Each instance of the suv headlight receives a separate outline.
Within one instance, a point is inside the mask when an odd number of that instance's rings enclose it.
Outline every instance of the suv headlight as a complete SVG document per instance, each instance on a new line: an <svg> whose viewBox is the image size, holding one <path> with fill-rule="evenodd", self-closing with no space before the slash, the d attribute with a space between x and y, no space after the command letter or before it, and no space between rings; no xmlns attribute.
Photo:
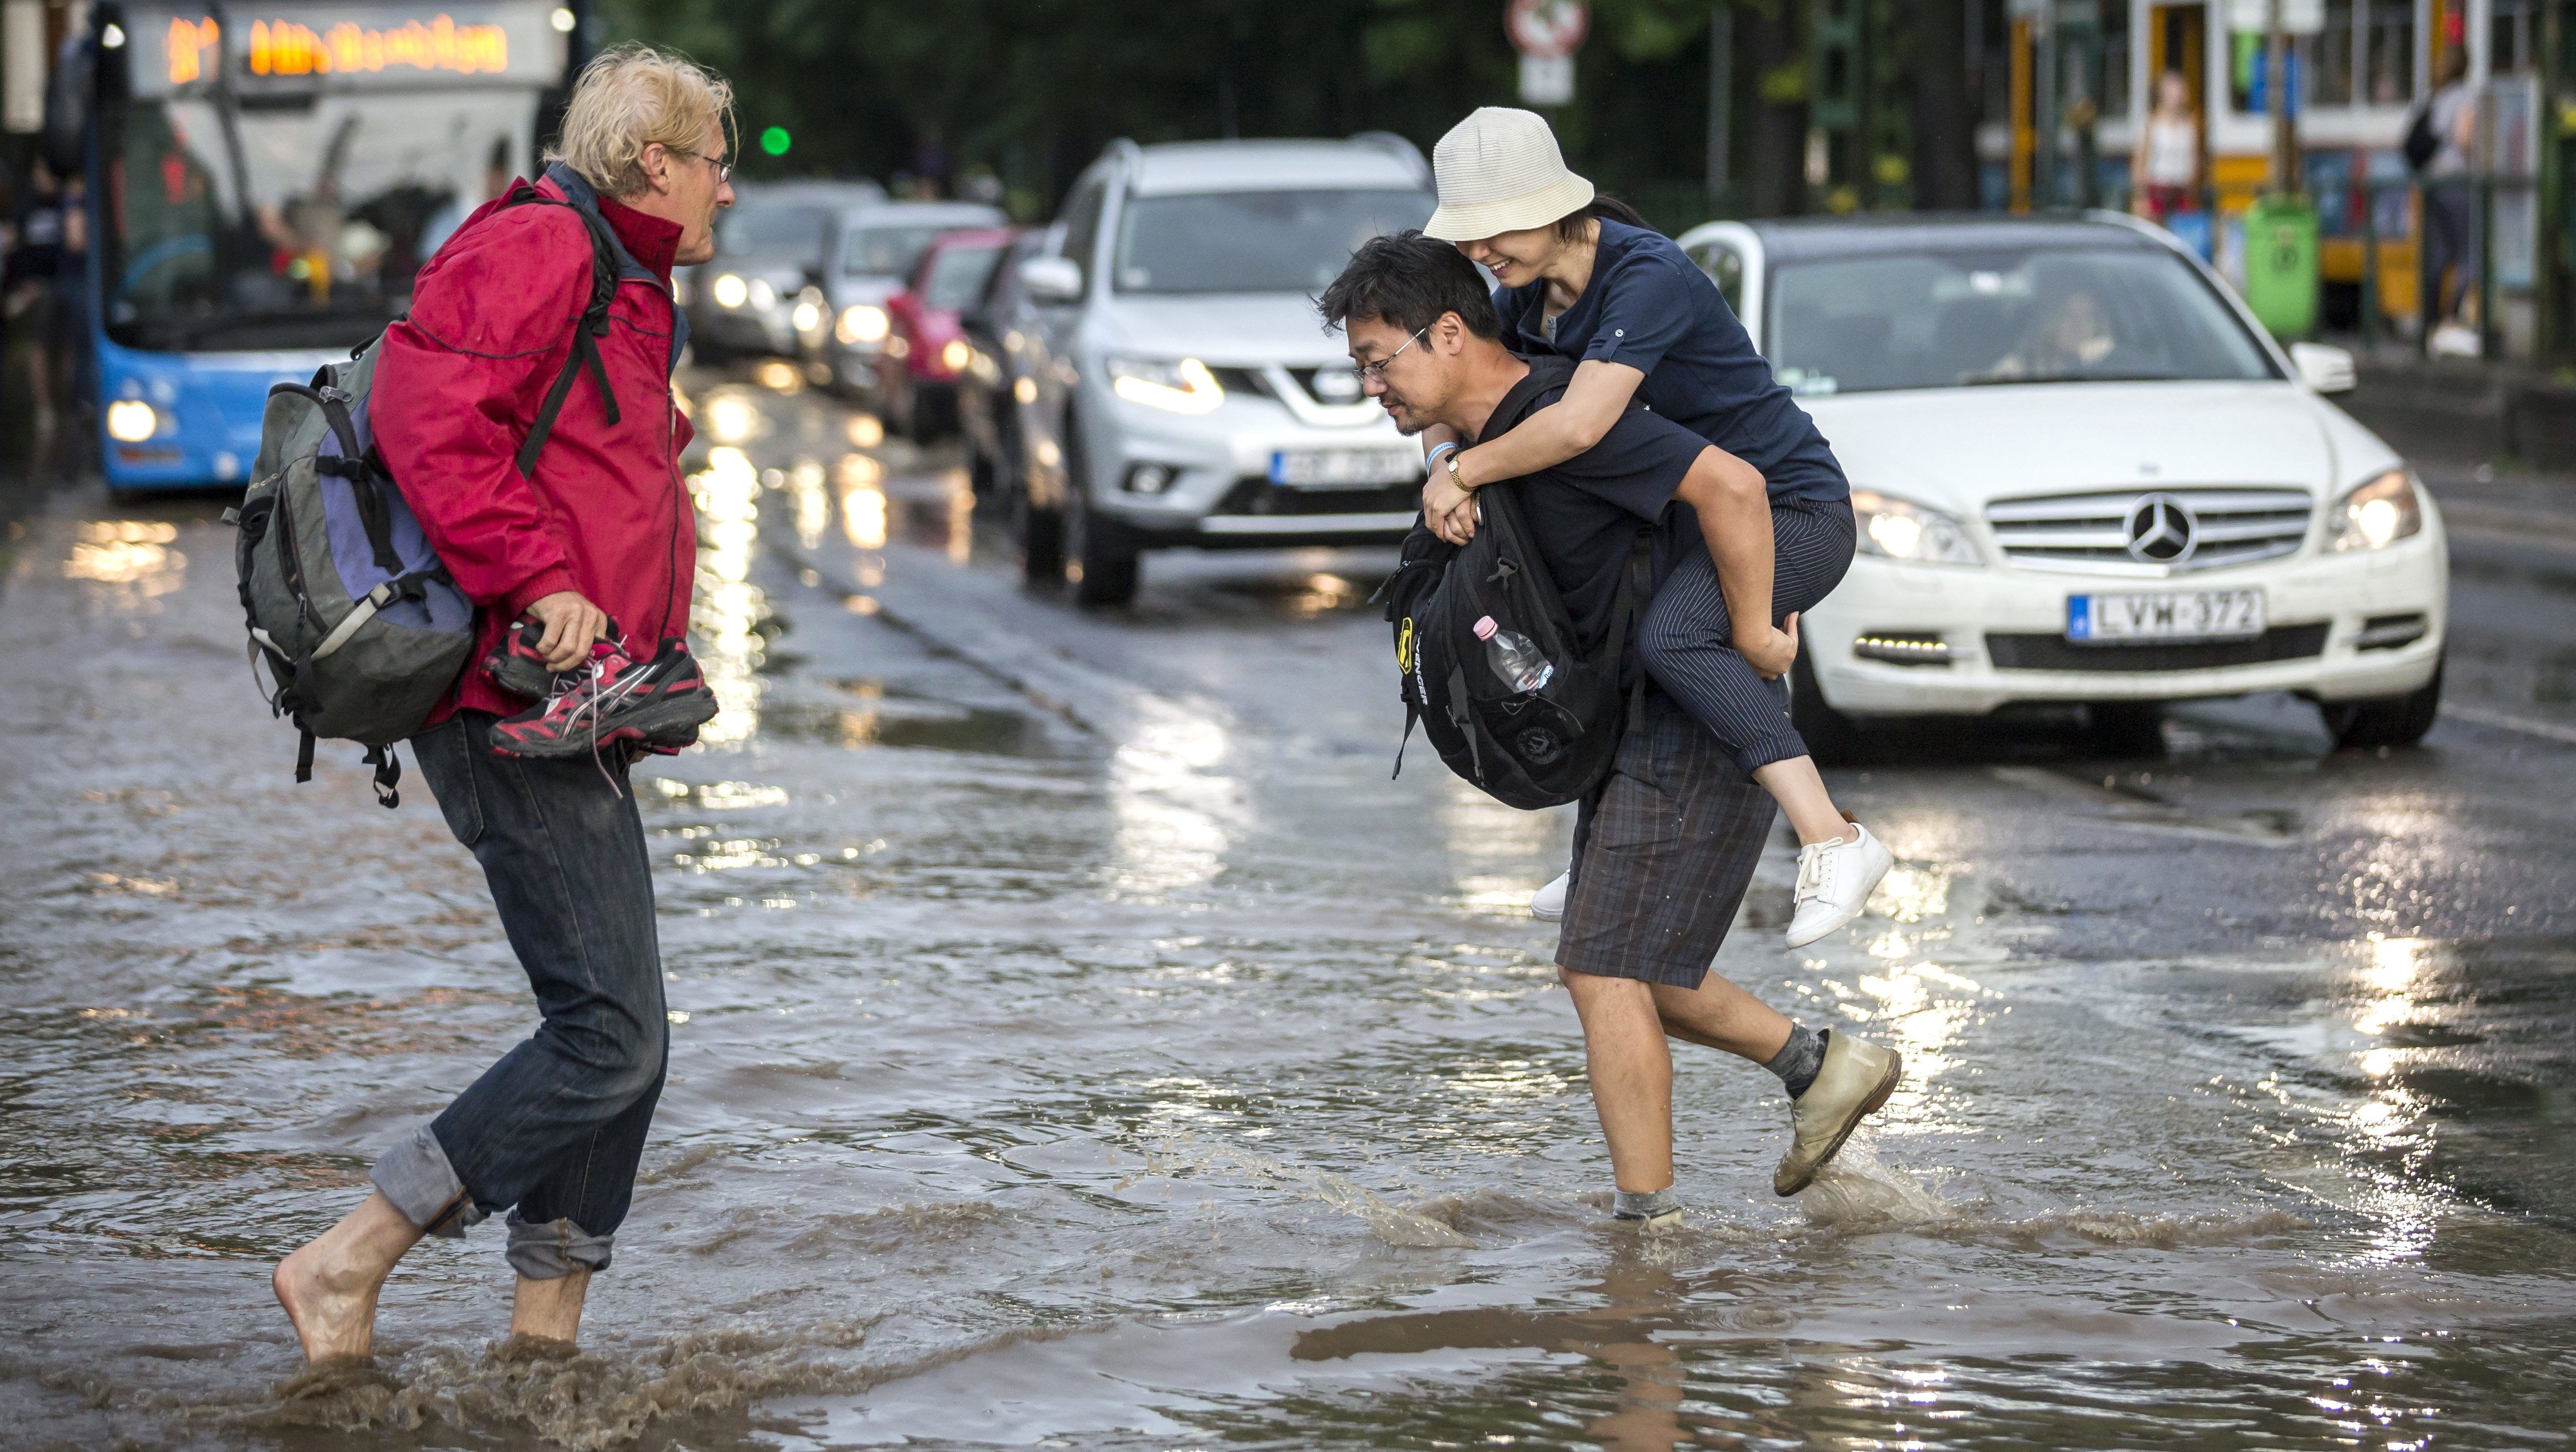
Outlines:
<svg viewBox="0 0 2576 1452"><path fill-rule="evenodd" d="M2392 469L2346 494L2332 506L2327 523L2331 551L2376 550L2420 532L2423 526L2423 511L2414 481L2406 470Z"/></svg>
<svg viewBox="0 0 2576 1452"><path fill-rule="evenodd" d="M887 312L873 305L861 303L843 309L835 329L835 336L845 345L883 342L890 329L890 321Z"/></svg>
<svg viewBox="0 0 2576 1452"><path fill-rule="evenodd" d="M1224 401L1225 392L1206 365L1195 357L1169 362L1114 357L1106 360L1105 369L1116 395L1126 400L1182 414L1204 414L1216 408Z"/></svg>
<svg viewBox="0 0 2576 1452"><path fill-rule="evenodd" d="M1853 489L1851 499L1856 518L1858 552L1907 562L1974 565L1983 563L1979 551L1962 523L1948 514L1870 489Z"/></svg>

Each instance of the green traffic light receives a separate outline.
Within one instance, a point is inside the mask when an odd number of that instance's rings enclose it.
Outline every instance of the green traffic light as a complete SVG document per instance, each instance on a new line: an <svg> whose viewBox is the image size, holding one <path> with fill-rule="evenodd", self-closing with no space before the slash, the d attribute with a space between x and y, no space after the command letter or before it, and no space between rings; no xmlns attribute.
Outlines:
<svg viewBox="0 0 2576 1452"><path fill-rule="evenodd" d="M760 144L765 153L772 156L783 156L788 152L792 143L789 132L781 126L770 126L761 133Z"/></svg>

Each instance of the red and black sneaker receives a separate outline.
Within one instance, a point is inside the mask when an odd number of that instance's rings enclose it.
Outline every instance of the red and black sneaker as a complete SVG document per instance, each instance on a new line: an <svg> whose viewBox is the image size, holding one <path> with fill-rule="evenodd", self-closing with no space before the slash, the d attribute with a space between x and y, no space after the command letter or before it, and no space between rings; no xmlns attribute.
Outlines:
<svg viewBox="0 0 2576 1452"><path fill-rule="evenodd" d="M532 701L545 701L556 691L556 677L538 648L545 628L542 622L531 618L521 620L502 636L482 665L488 679L505 691ZM610 622L610 635L616 635L614 623Z"/></svg>
<svg viewBox="0 0 2576 1452"><path fill-rule="evenodd" d="M638 663L612 642L596 643L591 660L583 667L554 677L550 694L537 707L492 726L491 745L498 755L543 759L593 754L616 743L635 742L668 749L690 744L700 727L715 715L719 704L682 640L666 640L652 659Z"/></svg>

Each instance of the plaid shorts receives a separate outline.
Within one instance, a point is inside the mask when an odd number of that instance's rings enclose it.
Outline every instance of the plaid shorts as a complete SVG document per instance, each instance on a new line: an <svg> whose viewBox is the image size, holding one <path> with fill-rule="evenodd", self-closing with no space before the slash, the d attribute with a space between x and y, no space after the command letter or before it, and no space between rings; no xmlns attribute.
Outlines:
<svg viewBox="0 0 2576 1452"><path fill-rule="evenodd" d="M1642 721L1631 721L1619 747L1613 774L1579 805L1572 874L1556 961L1570 971L1696 989L1705 978L1743 900L1777 813L1774 800L1736 765L1723 743L1658 690L1649 690Z"/></svg>

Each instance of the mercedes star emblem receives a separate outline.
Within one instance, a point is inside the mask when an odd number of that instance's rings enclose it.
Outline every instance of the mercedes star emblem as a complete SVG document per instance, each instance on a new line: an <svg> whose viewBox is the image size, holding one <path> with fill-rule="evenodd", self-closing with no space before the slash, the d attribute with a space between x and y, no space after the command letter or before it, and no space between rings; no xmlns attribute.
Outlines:
<svg viewBox="0 0 2576 1452"><path fill-rule="evenodd" d="M2197 543L2197 520L2185 504L2174 496L2160 493L2142 496L2132 508L2126 521L2127 549L2134 559L2150 563L2171 564L2189 557Z"/></svg>

